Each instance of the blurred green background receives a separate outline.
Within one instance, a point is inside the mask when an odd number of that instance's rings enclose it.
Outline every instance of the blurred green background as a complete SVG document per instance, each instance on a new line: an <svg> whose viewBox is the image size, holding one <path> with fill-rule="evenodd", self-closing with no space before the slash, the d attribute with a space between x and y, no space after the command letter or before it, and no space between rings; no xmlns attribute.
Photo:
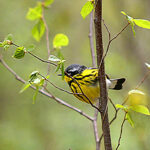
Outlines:
<svg viewBox="0 0 150 150"><path fill-rule="evenodd" d="M39 93L35 104L32 104L32 97L34 93L33 89L29 89L20 95L19 92L23 85L19 82L0 64L0 149L5 150L69 150L69 148L73 150L95 150L95 144L92 124L82 116L75 112L40 94ZM149 46L150 36L150 31L148 30L136 27L136 36L134 37L130 28L126 29L112 44L106 59L106 72L113 78L125 77L127 79L123 91L109 91L109 95L115 104L121 104L126 96L129 90L134 89L147 71L147 69L144 64L146 62L150 63L150 51ZM66 59L65 66L75 63L83 64L87 66L92 66L91 62L89 42L88 36L89 32L89 16L84 21L80 15L80 11L86 0L67 1L55 0L50 9L45 10L45 17L47 21L50 32L50 46L52 49L52 40L56 33L65 33L69 38L70 42L68 47L64 47L62 51ZM2 41L7 34L12 33L15 44L27 46L31 44L35 44L37 49L32 52L44 59L47 59L47 53L45 35L38 44L31 36L31 30L35 23L25 19L25 17L29 7L33 7L36 5L36 1L32 0L6 0L0 2L0 41ZM113 35L119 32L127 23L124 16L120 12L123 10L132 17L150 20L150 0L128 0L124 1L120 0L105 0L103 3L103 18L108 27ZM135 123L135 128L133 128L126 122L124 127L120 150L129 150L133 149L140 150L149 150L150 144L149 140L150 138L150 117L134 113L131 114ZM23 59L17 60L11 57L15 49L11 48L7 51L0 50L3 55L4 60L23 78L27 80L30 73L35 70L39 70L42 74L46 75L47 69L47 65L28 55ZM55 95L74 106L84 111L92 116L94 111L89 105L79 101L71 95L69 95L49 86L49 90ZM117 119L111 126L111 134L113 147L116 147L120 131L121 123L123 119L123 112L120 111ZM50 80L59 86L69 90L68 85L58 77L54 67L51 67L51 71ZM150 85L150 78L149 77L140 88L149 95ZM104 27L103 35L104 47L106 50L108 35ZM109 115L110 120L115 112L110 104ZM100 127L100 120L97 121Z"/></svg>

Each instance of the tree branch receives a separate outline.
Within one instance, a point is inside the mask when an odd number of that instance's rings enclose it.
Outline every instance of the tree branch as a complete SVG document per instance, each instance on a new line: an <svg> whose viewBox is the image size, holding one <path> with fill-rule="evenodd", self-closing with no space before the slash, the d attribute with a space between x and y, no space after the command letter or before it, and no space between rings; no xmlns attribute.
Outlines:
<svg viewBox="0 0 150 150"><path fill-rule="evenodd" d="M120 146L120 142L122 137L123 127L126 120L126 112L123 120L123 121L121 125L120 135L118 141L118 146L117 144L116 150L118 150L119 146Z"/></svg>
<svg viewBox="0 0 150 150"><path fill-rule="evenodd" d="M102 17L102 0L98 0L96 1L95 14L95 20L94 18L95 26L96 43L97 61L98 68L99 66L101 61L102 61L101 66L99 69L99 70L98 74L100 78L99 77L100 91L100 97L101 105L99 107L101 111L102 127L104 138L104 140L105 150L112 150L111 140L110 133L109 123L108 114L108 108L106 112L105 111L107 107L108 95L106 86L105 75L105 69L103 57L103 50L102 33L102 29L101 25Z"/></svg>
<svg viewBox="0 0 150 150"><path fill-rule="evenodd" d="M60 90L61 91L65 92L69 94L78 95L84 95L81 93L73 93L69 91L65 90L64 89L57 86L46 78L41 74L39 73L40 76L54 87ZM46 88L45 86L44 90Z"/></svg>
<svg viewBox="0 0 150 150"><path fill-rule="evenodd" d="M93 34L93 10L90 14L90 21L89 34L90 48L92 59L92 66L95 67L96 67L96 58L94 48Z"/></svg>
<svg viewBox="0 0 150 150"><path fill-rule="evenodd" d="M104 60L107 55L107 54L109 50L109 48L113 40L114 40L127 28L130 23L127 24L127 26L126 24L124 28L111 39L111 35L110 31L104 21L103 19L103 23L108 33L108 36L109 38L106 51L103 57L101 60L99 67L100 69L102 62L102 60Z"/></svg>
<svg viewBox="0 0 150 150"><path fill-rule="evenodd" d="M57 64L51 62L43 59L34 54L29 51L25 52L29 54L30 54L30 55L39 60L42 62L50 64L57 67ZM21 47L20 46L14 43L10 44L13 45L17 47Z"/></svg>
<svg viewBox="0 0 150 150"><path fill-rule="evenodd" d="M94 133L96 145L96 150L99 150L100 148L99 138L98 131L97 123L98 111L99 110L95 109L94 117L93 124ZM96 106L100 105L99 104L98 102Z"/></svg>
<svg viewBox="0 0 150 150"><path fill-rule="evenodd" d="M51 50L50 52L49 36L49 29L45 19L44 12L44 6L42 7L43 9L42 20L43 20L46 30L46 42L48 54L48 58L49 58ZM48 64L47 69L47 75L49 75L50 71L50 64ZM46 88L47 84L47 82L45 82L43 86L43 88Z"/></svg>
<svg viewBox="0 0 150 150"><path fill-rule="evenodd" d="M77 112L89 120L92 121L95 119L85 113L81 110L65 102L57 97L53 96L53 95L48 93L42 89L38 91L40 92L40 93L50 98L51 98L62 105L66 106L66 107L71 109ZM1 56L0 58L0 62L7 70L13 74L18 81L20 81L25 84L27 82L21 78L21 77L16 74L16 72L11 69L5 62L2 58ZM33 89L35 90L37 89L33 86L29 86Z"/></svg>

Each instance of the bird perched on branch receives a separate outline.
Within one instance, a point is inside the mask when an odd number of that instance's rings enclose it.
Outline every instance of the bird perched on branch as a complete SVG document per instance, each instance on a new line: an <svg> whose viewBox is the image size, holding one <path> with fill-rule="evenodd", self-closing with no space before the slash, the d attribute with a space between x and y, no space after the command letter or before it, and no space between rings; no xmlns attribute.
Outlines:
<svg viewBox="0 0 150 150"><path fill-rule="evenodd" d="M64 77L66 82L67 82L71 89L74 94L75 97L84 102L88 103L92 103L96 102L96 101L100 96L100 92L98 76L98 69L96 68L89 68L83 65L73 64L69 66L65 69L65 75ZM113 79L109 79L107 75L106 77L106 82L107 88L111 89L118 90L122 89L122 85L125 81L125 78Z"/></svg>

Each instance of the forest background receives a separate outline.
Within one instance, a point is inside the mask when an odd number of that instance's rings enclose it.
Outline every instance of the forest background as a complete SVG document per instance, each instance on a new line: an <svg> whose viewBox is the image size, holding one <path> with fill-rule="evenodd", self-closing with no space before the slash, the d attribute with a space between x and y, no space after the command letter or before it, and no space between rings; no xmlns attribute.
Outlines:
<svg viewBox="0 0 150 150"><path fill-rule="evenodd" d="M18 150L35 150L47 150L51 149L56 150L72 148L76 150L80 150L83 149L90 150L95 148L94 137L91 124L83 117L48 98L40 94L39 93L35 104L32 104L33 90L29 89L20 95L19 92L23 85L19 82L1 65L0 70L0 144L0 148L7 150L13 149ZM109 91L109 95L115 104L123 102L123 101L126 96L128 91L134 88L146 72L147 69L144 63L146 62L150 63L150 51L149 46L150 36L146 29L136 28L136 35L134 36L130 28L127 28L112 44L106 59L106 73L112 78L124 77L127 79L123 91ZM69 38L69 45L62 49L65 60L66 58L65 66L75 63L83 64L87 66L92 66L90 54L90 48L88 35L89 33L89 16L84 21L80 14L80 10L86 1L77 0L74 5L72 1L63 1L55 0L50 9L45 11L45 17L47 21L50 32L50 46L52 49L52 40L57 33L65 33ZM36 1L32 0L12 0L0 1L1 8L0 11L0 40L2 41L6 35L10 33L13 34L15 41L18 45L26 45L35 44L36 46L34 53L38 55L42 58L47 58L46 42L44 36L38 44L31 35L31 30L34 24L26 19L26 14L29 8L35 6ZM142 0L124 1L120 0L110 1L110 0L103 1L103 17L112 34L114 35L120 31L125 25L126 21L121 13L122 10L135 18L144 18L150 21L150 1L148 0L140 1ZM134 112L133 119L135 123L135 128L132 128L129 124L125 124L121 143L120 150L132 149L141 150L149 150L150 145L149 141L150 135L150 130L149 128L150 120L148 116L138 114ZM38 70L44 74L47 72L47 66L28 55L24 59L18 60L11 57L15 51L12 47L9 51L5 51L3 57L10 66L22 77L27 80L30 73L35 70ZM52 87L50 87L51 92L63 99L67 102L93 115L93 108L87 104L83 103L79 101L71 95L69 95ZM120 131L120 124L124 114L120 112L117 119L111 127L112 139L113 145L117 143ZM50 80L54 82L59 86L69 90L68 85L55 73L55 69L51 66L51 71ZM146 93L149 94L150 86L149 87L150 79L149 77L140 88ZM103 28L104 48L106 49L108 36L104 26ZM114 116L114 111L112 107L110 107L110 118Z"/></svg>

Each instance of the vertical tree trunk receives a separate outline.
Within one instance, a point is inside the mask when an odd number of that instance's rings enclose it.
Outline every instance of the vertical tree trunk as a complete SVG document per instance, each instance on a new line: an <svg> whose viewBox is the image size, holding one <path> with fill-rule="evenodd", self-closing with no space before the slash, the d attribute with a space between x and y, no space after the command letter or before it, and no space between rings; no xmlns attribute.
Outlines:
<svg viewBox="0 0 150 150"><path fill-rule="evenodd" d="M111 140L110 133L109 123L108 114L108 110L107 106L108 96L106 85L105 78L105 70L104 61L102 61L101 66L99 70L99 74L100 78L99 77L100 91L100 105L99 107L101 111L102 129L103 130L104 140L105 150L112 150ZM103 57L103 50L102 33L102 29L101 25L102 19L102 0L96 0L95 5L96 3L95 12L95 19L94 17L95 27L96 43L97 61L97 65L99 66L101 61Z"/></svg>

